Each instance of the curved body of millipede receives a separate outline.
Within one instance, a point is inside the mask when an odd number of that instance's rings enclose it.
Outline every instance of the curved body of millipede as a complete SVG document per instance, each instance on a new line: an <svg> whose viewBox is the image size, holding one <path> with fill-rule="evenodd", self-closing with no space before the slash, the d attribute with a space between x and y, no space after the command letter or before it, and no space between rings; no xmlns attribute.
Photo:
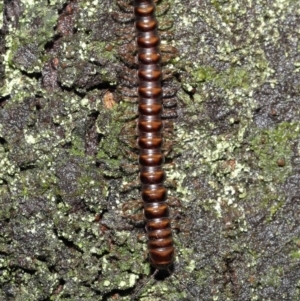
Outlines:
<svg viewBox="0 0 300 301"><path fill-rule="evenodd" d="M162 167L164 162L164 157L162 151L163 139L162 135L163 127L163 123L161 118L162 112L162 79L160 45L160 38L157 31L158 23L155 16L155 5L153 0L133 0L134 9L138 64L138 109L139 113L138 126L138 143L140 150L139 158L141 189L141 193L144 204L144 214L146 221L146 228L149 240L148 245L149 258L152 266L159 270L167 269L172 265L174 256L174 250L168 204L166 203L167 195L167 191L164 186L165 174Z"/></svg>

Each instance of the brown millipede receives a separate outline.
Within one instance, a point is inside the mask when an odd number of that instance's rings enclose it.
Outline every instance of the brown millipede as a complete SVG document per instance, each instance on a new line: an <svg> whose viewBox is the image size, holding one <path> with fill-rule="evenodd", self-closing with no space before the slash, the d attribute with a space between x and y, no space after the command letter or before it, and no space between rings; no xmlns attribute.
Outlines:
<svg viewBox="0 0 300 301"><path fill-rule="evenodd" d="M144 204L144 216L146 220L146 228L148 236L148 249L150 262L152 266L159 270L167 269L172 265L174 258L174 248L172 236L171 223L169 215L169 208L166 202L167 196L167 191L164 186L165 174L162 167L164 162L164 157L162 151L163 140L162 133L163 128L162 115L162 95L163 97L160 45L160 38L157 31L158 23L155 16L155 5L153 0L137 0L133 1L135 22L138 65L138 110L139 114L138 123L138 144L140 149L139 160L140 171L141 193Z"/></svg>
<svg viewBox="0 0 300 301"><path fill-rule="evenodd" d="M137 145L139 149L138 161L139 167L139 177L141 188L141 196L143 203L148 239L148 255L151 266L155 269L152 279L161 271L161 275L173 275L188 292L186 285L173 273L173 266L175 250L172 235L171 222L167 200L167 190L164 184L166 175L163 169L165 155L169 154L171 150L167 139L173 132L173 122L165 119L175 118L178 114L174 109L177 105L175 98L178 88L173 81L175 75L174 70L169 69L162 71L162 66L177 56L178 52L175 47L168 45L161 45L158 30L158 22L156 18L156 0L137 0L129 1L115 0L123 13L113 13L113 17L117 22L122 23L122 27L116 32L117 38L123 40L125 44L119 48L118 55L124 64L119 75L120 83L116 89L125 101L136 102L138 100ZM132 208L132 202L128 201L123 207L125 213L134 221L140 220L139 216L127 214ZM149 279L142 283L130 300L135 300L144 286L148 283ZM162 15L168 10L169 4L160 5ZM132 20L135 24L133 32L131 25ZM162 58L161 51L164 54ZM163 137L167 140L165 143Z"/></svg>

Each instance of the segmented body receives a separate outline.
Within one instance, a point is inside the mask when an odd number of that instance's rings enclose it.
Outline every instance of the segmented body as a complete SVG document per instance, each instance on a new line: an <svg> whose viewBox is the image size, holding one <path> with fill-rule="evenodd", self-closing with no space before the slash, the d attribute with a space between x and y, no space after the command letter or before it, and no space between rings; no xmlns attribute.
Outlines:
<svg viewBox="0 0 300 301"><path fill-rule="evenodd" d="M165 176L163 169L164 157L162 151L163 139L162 135L163 127L163 123L161 117L163 108L162 105L162 79L160 45L160 38L157 31L158 23L155 16L155 3L151 0L134 0L134 10L136 34L138 62L138 100L139 104L138 108L139 112L138 127L138 143L140 150L139 158L141 189L141 193L144 204L144 214L146 221L146 228L148 235L148 251L151 264L157 269L166 269L172 264L174 255L174 250L169 212L169 208L166 202L167 196L167 191L164 186Z"/></svg>

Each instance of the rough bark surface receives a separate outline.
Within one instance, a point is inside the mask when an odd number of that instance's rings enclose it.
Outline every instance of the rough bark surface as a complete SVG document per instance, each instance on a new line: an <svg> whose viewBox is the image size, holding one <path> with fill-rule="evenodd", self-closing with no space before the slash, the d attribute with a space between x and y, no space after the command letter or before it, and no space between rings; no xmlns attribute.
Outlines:
<svg viewBox="0 0 300 301"><path fill-rule="evenodd" d="M117 50L124 41L116 36L121 26L111 15L120 8L111 0L80 1L44 0L5 0L0 6L3 13L0 18L0 283L0 300L16 301L77 300L129 300L138 285L151 274L147 258L143 224L124 216L128 210L138 210L139 187L129 184L137 179L135 132L136 105L125 101L119 92L118 85L123 65ZM181 202L172 210L177 228L175 275L146 285L140 295L140 300L193 300L192 295L199 296L199 300L235 300L239 301L272 300L298 301L300 296L300 32L300 2L291 0L170 0L170 9L159 20L173 20L171 44L180 52L168 65L178 81L178 116L172 138L173 148L166 160L172 163L167 171L171 196Z"/></svg>

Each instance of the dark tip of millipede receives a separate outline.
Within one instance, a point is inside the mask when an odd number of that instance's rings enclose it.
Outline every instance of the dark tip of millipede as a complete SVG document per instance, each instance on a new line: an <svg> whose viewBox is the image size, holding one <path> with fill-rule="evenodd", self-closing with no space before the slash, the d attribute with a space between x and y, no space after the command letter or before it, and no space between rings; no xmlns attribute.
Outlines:
<svg viewBox="0 0 300 301"><path fill-rule="evenodd" d="M157 272L154 277L155 280L159 281L163 281L169 277L174 273L174 264L172 264L166 269L153 269L154 271L158 271Z"/></svg>

